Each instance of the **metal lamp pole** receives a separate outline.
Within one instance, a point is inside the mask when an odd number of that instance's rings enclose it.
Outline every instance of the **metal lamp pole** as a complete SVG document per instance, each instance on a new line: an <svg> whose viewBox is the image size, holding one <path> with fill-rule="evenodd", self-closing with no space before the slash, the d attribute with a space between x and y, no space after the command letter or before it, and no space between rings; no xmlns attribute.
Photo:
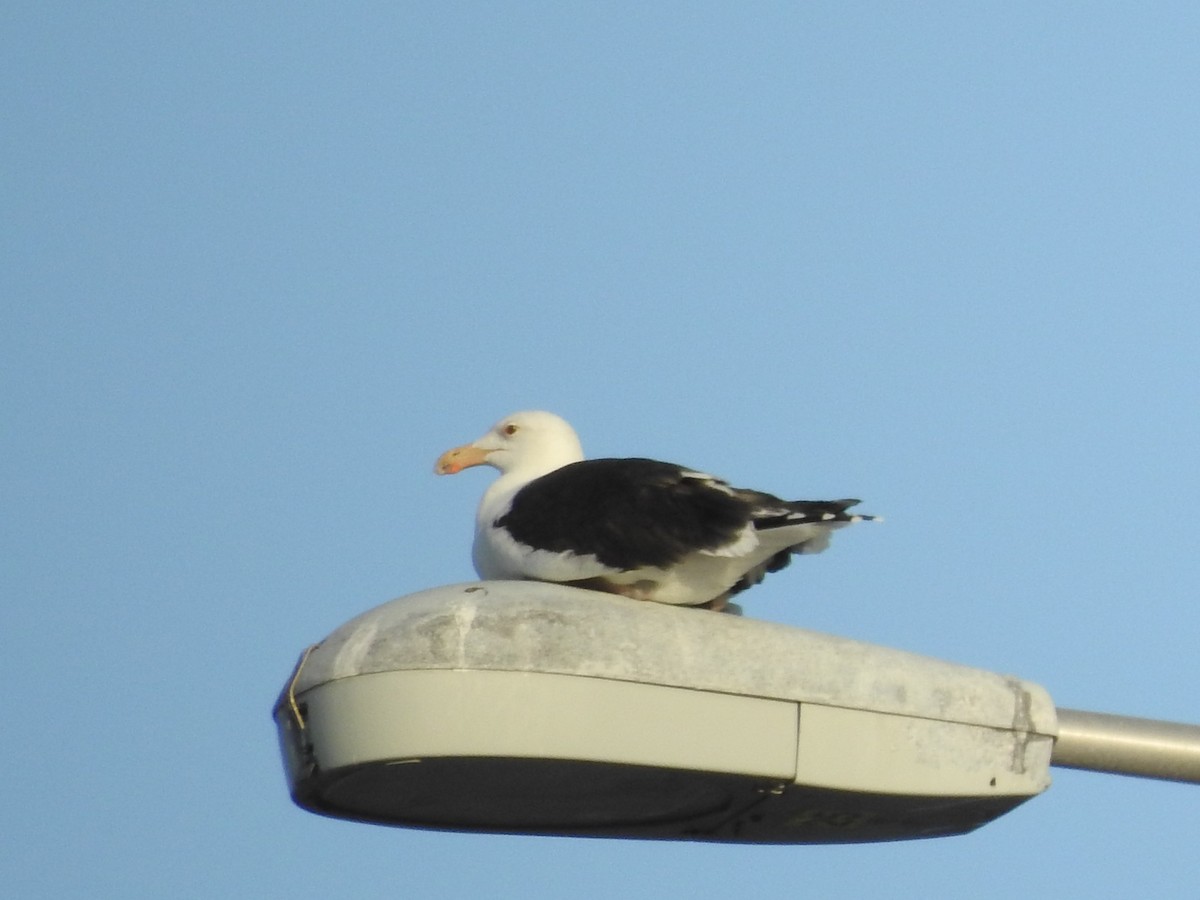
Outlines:
<svg viewBox="0 0 1200 900"><path fill-rule="evenodd" d="M1057 709L1059 731L1051 757L1051 765L1055 766L1181 782L1200 783L1200 726L1061 708Z"/></svg>

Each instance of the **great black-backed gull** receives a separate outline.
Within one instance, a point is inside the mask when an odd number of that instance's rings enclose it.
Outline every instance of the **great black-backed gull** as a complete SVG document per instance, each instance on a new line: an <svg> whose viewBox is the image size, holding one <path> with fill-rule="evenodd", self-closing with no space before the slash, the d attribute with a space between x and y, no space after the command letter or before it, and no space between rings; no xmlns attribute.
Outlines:
<svg viewBox="0 0 1200 900"><path fill-rule="evenodd" d="M785 501L766 493L733 487L721 479L674 464L641 458L585 459L579 439L569 423L549 412L527 411L506 416L477 441L446 451L435 464L437 474L455 474L471 466L490 465L502 474L485 492L478 510L473 551L473 564L482 579L535 580L567 584L668 604L722 608L730 596L752 586L789 563L792 554L819 552L827 548L832 531L857 521L878 518L847 512L859 500Z"/></svg>

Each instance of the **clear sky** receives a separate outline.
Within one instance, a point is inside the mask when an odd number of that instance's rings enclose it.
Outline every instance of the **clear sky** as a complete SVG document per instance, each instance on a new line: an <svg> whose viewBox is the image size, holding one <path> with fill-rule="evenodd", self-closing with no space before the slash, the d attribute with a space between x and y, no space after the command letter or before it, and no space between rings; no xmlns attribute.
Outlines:
<svg viewBox="0 0 1200 900"><path fill-rule="evenodd" d="M434 479L433 458L517 408L549 408L573 420L590 454L663 457L790 497L858 496L887 523L843 531L828 554L803 559L744 597L747 614L1014 674L1043 684L1061 706L1197 722L1200 474L1200 7L1193 3L175 3L9 3L0 15L0 293L0 520L6 796L0 807L0 888L15 897L697 898L758 897L1194 897L1200 788L1058 770L1050 792L968 837L848 847L745 847L443 834L344 823L303 813L288 800L269 709L301 650L363 610L426 587L467 580L473 508L491 473Z"/></svg>

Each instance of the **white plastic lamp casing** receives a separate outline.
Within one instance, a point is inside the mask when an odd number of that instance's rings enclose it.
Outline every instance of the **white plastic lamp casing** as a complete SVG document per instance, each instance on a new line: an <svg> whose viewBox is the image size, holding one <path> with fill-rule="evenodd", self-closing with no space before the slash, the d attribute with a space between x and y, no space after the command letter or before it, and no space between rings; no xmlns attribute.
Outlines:
<svg viewBox="0 0 1200 900"><path fill-rule="evenodd" d="M1057 722L1047 691L1026 681L854 641L746 618L645 603L573 588L530 582L481 582L432 589L387 603L347 623L303 656L274 709L293 798L302 807L321 814L387 824L462 830L768 843L850 842L937 836L970 831L1046 789Z"/></svg>

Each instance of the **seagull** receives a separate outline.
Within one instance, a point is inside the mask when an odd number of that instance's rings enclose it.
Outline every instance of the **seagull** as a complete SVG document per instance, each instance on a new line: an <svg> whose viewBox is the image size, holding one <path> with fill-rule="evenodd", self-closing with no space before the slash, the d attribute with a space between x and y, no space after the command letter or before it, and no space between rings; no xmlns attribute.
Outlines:
<svg viewBox="0 0 1200 900"><path fill-rule="evenodd" d="M478 440L446 451L435 463L436 474L456 474L469 467L488 465L501 474L486 490L478 507L472 557L480 578L554 582L667 604L723 609L729 598L788 565L793 554L819 553L827 547L833 530L878 517L847 512L860 500L786 501L767 493L734 487L720 478L671 463L642 458L585 459L578 435L564 419L545 411L523 411L504 417Z"/></svg>

